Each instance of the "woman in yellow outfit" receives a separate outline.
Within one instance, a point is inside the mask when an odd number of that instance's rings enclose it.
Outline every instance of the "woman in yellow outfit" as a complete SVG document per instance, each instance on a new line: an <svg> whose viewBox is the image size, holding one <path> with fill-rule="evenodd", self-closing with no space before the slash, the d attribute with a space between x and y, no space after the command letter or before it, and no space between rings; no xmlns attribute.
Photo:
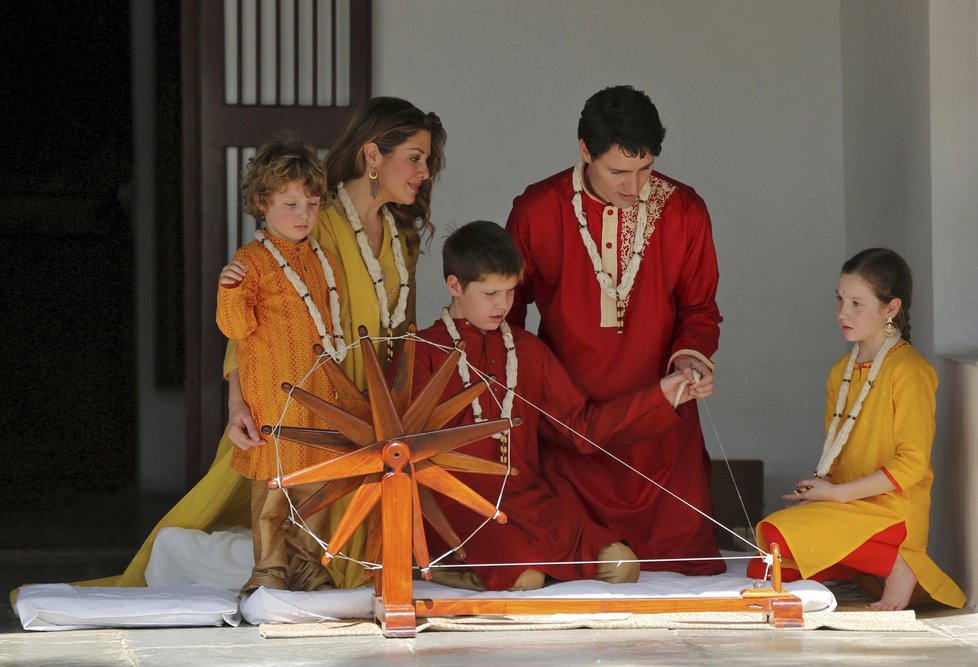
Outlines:
<svg viewBox="0 0 978 667"><path fill-rule="evenodd" d="M962 591L926 554L933 473L930 460L935 427L937 375L932 366L910 345L909 311L912 287L911 271L902 258L890 250L874 248L859 253L844 265L837 289L837 318L845 339L855 344L851 353L834 365L828 380L827 437L815 477L798 481L795 492L783 497L799 504L769 515L757 526L760 544L778 543L785 555L786 577L826 580L850 579L865 573L884 578L883 598L869 607L880 610L905 609L917 584L934 600L960 609L965 601ZM764 565L754 562L748 576L761 576Z"/></svg>
<svg viewBox="0 0 978 667"><path fill-rule="evenodd" d="M445 132L437 115L423 112L399 98L380 97L369 100L353 115L325 160L330 197L310 235L336 260L341 291L341 322L346 343L356 342L358 326L366 326L371 337L399 336L415 318L415 269L424 235L430 237L434 228L430 220L431 187L444 162ZM208 474L159 522L122 575L83 583L91 585L146 586L144 574L157 533L163 526L208 530L217 525L247 525L249 521L249 483L229 466L234 445L256 445L262 442L248 406L242 399L234 345L229 346L224 371L229 383L229 424ZM329 572L337 588L355 587L365 583L362 567L352 561L335 558ZM358 346L350 349L341 364L360 389L366 389L362 352ZM343 550L353 558L362 556L366 534L361 529ZM339 520L346 503L341 501L330 510L332 526ZM388 342L375 342L381 359L387 359Z"/></svg>

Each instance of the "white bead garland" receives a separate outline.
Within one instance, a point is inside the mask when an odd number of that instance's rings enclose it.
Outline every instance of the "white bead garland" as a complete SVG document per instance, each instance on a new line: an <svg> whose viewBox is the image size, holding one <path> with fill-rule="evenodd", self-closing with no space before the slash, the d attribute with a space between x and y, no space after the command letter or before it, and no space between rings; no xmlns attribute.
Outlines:
<svg viewBox="0 0 978 667"><path fill-rule="evenodd" d="M839 423L842 418L855 365L859 352L859 343L855 344L849 356L837 397L836 405L823 447L823 451L815 473L817 477L825 477L848 439L865 400L878 374L887 353L901 341L898 329L893 336L887 337L873 360L865 383L851 411L845 417L845 422L840 430Z"/></svg>
<svg viewBox="0 0 978 667"><path fill-rule="evenodd" d="M596 245L588 230L586 217L584 213L582 201L584 161L580 161L574 168L572 176L572 185L574 192L572 203L579 225L579 231L601 290L610 297L616 299L619 312L619 330L625 305L642 261L645 243L645 231L648 224L648 206L652 187L650 178L644 185L640 192L634 243L619 284L615 285L610 274L604 271Z"/></svg>
<svg viewBox="0 0 978 667"><path fill-rule="evenodd" d="M500 325L500 330L507 355L505 374L505 382L507 390L502 402L501 411L501 419L510 419L518 377L518 362L514 340L509 324L504 320ZM448 307L443 307L441 317L455 345L459 343L461 338ZM464 387L468 388L472 383L465 351L463 349L458 364L458 372ZM475 421L480 422L486 421L482 416L481 405L477 396L471 404ZM491 436L496 439L502 439L504 434L508 434L509 430Z"/></svg>
<svg viewBox="0 0 978 667"><path fill-rule="evenodd" d="M272 256L306 305L327 354L338 362L344 359L348 349L345 341L341 324L339 296L332 268L315 239L308 239L311 248L320 261L328 290L330 303L329 307L333 332L331 337L327 331L321 313L312 298L306 285L277 248L268 238L262 230L256 230L255 237ZM335 347L333 339L337 340Z"/></svg>
<svg viewBox="0 0 978 667"><path fill-rule="evenodd" d="M373 282L378 302L382 328L389 333L405 320L408 297L410 290L408 270L403 256L399 235L393 216L386 207L381 208L391 236L391 247L400 283L399 297L394 311L390 313L382 268L374 256L366 234L355 208L343 183L337 185L337 196L344 209L347 219L354 231L363 261Z"/></svg>

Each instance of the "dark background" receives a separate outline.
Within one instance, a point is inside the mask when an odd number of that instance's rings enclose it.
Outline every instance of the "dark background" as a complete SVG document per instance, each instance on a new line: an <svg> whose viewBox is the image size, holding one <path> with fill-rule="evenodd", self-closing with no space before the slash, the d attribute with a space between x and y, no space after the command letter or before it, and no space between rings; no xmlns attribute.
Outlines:
<svg viewBox="0 0 978 667"><path fill-rule="evenodd" d="M0 3L0 62L3 69L2 121L0 131L0 245L3 287L0 327L0 376L8 390L0 408L0 446L4 469L0 494L0 550L75 548L135 548L156 516L145 516L138 487L136 346L132 198L133 132L129 0L75 2ZM179 1L156 1L156 101L155 126L159 303L155 311L157 356L152 381L166 387L182 386L182 272L180 198L180 120ZM173 433L179 444L185 434Z"/></svg>

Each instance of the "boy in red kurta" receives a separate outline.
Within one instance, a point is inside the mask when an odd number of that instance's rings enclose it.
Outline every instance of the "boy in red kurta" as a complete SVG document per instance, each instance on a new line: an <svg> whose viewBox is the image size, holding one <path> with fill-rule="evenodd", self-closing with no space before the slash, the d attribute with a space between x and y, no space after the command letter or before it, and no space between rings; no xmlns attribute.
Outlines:
<svg viewBox="0 0 978 667"><path fill-rule="evenodd" d="M652 170L665 133L654 105L644 93L624 85L596 92L585 104L578 128L581 163L531 186L515 201L506 227L526 261L525 279L518 288L510 322L523 325L528 303L536 303L541 315L539 335L592 400L605 401L630 393L673 368L695 368L704 378L713 376L712 357L718 346L720 316L716 302L718 271L708 211L702 198L690 187ZM594 520L627 540L640 559L718 558L713 523L639 476L621 476L618 463L609 459L584 457L545 433L542 444L547 479L563 497L580 499ZM710 466L694 402L681 406L682 425L661 434L652 434L619 452L624 460L706 514L711 513ZM724 570L722 560L643 562L643 569L710 575Z"/></svg>
<svg viewBox="0 0 978 667"><path fill-rule="evenodd" d="M485 498L495 501L502 491L500 509L508 515L508 524L486 523L465 545L469 565L499 564L463 572L433 568L434 581L476 589L528 589L542 587L545 576L561 580L595 578L612 582L636 581L639 569L635 562L618 565L617 560L634 561L636 555L620 541L621 536L593 522L576 498L559 498L543 478L536 431L544 420L562 433L579 452L593 454L595 460L608 457L570 429L613 451L620 444L675 427L683 421L665 397L674 395L685 380L693 380L692 371L678 372L606 403L590 402L546 346L536 336L505 322L524 264L514 244L502 228L491 222L474 222L457 229L446 241L443 250L444 272L452 301L440 320L417 336L446 347L464 340L467 364L499 380L455 420L455 424L481 419L521 417L523 424L507 432L502 439L485 438L459 450L467 454L511 464L520 473L504 480L498 476L458 473L459 478ZM414 389L423 387L448 353L432 345L417 345ZM446 516L463 539L484 523L482 517L453 501L440 499ZM468 380L479 381L474 370L462 364L446 388L445 397L460 391ZM680 400L705 397L712 393L711 380L687 384ZM580 561L617 561L600 565ZM621 468L622 478L630 472Z"/></svg>
<svg viewBox="0 0 978 667"><path fill-rule="evenodd" d="M317 220L320 199L325 189L325 171L314 150L295 139L275 140L261 147L248 165L243 184L245 210L265 222L265 229L256 233L256 240L239 249L231 263L221 271L216 320L222 332L238 344L239 371L243 396L259 426L285 423L291 426L324 428L328 426L295 401L287 403L288 395L280 389L283 382L299 385L320 397L334 394L323 372L309 373L316 361L313 346L318 343L328 350L334 349L333 331L339 328L339 301L333 260L307 235ZM244 593L261 586L278 589L315 590L330 583L329 576L318 560L322 553L312 536L298 527L285 531L280 527L290 508L284 491L268 491L267 480L332 458L332 453L282 441L275 445L271 436L266 436L266 443L251 448L236 447L230 465L244 477L252 479L252 522L256 564ZM293 504L299 503L311 490L301 487L289 491ZM307 524L314 533L323 517L312 517Z"/></svg>

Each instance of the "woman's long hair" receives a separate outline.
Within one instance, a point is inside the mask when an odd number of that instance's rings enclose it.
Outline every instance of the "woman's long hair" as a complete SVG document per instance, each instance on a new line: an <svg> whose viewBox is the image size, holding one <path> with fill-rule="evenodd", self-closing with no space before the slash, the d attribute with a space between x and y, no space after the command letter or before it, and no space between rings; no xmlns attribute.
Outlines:
<svg viewBox="0 0 978 667"><path fill-rule="evenodd" d="M374 97L357 109L346 125L341 135L328 152L325 162L328 189L333 196L339 183L361 177L367 168L362 148L369 143L376 143L382 155L386 155L421 130L427 130L431 136L431 150L427 162L430 177L423 182L412 205L388 204L399 231L405 238L409 251L416 254L419 250L423 236L429 241L435 229L430 220L431 191L433 182L444 165L444 148L446 133L437 114L423 112L406 100L392 97Z"/></svg>

